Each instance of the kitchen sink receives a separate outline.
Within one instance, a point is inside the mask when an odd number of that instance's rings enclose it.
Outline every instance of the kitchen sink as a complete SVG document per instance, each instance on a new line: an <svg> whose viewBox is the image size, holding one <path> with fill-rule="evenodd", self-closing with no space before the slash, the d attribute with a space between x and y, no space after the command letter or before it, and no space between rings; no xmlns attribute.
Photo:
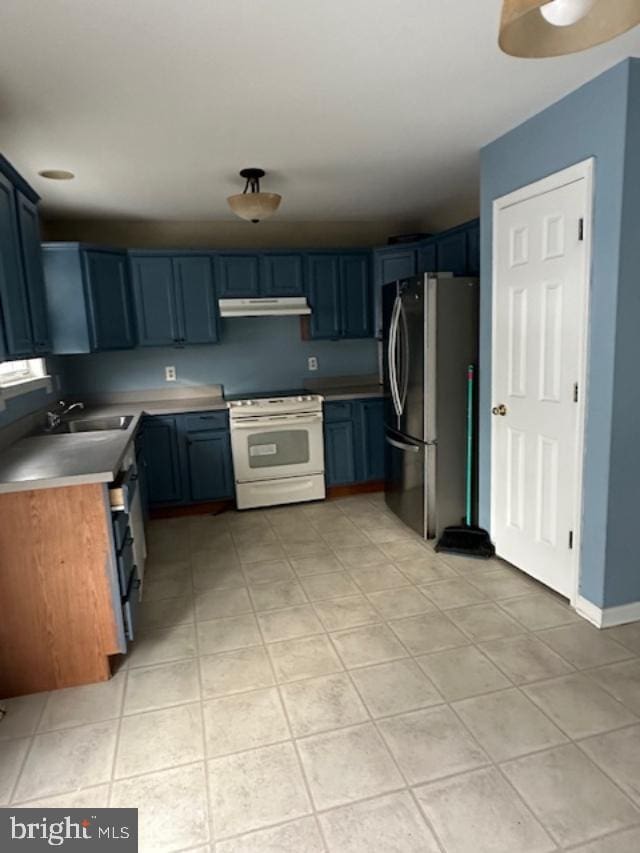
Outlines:
<svg viewBox="0 0 640 853"><path fill-rule="evenodd" d="M60 434L115 431L126 430L133 420L134 415L128 415L124 416L117 416L76 419L64 421L53 429L42 428L38 433L51 434L55 435Z"/></svg>

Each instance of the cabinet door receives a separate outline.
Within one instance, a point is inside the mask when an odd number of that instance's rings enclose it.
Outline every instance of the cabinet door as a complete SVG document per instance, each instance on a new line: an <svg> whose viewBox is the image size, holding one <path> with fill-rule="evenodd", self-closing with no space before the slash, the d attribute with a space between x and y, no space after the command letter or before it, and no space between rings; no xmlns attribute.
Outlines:
<svg viewBox="0 0 640 853"><path fill-rule="evenodd" d="M419 247L417 254L417 273L420 274L428 272L437 272L437 247L435 242Z"/></svg>
<svg viewBox="0 0 640 853"><path fill-rule="evenodd" d="M144 432L144 456L146 463L146 481L149 503L156 504L180 502L183 498L178 446L178 439L177 420L173 417L154 417L145 419Z"/></svg>
<svg viewBox="0 0 640 853"><path fill-rule="evenodd" d="M341 320L339 274L339 255L310 255L308 259L308 295L312 310L310 321L311 338L319 339L334 339L340 337Z"/></svg>
<svg viewBox="0 0 640 853"><path fill-rule="evenodd" d="M234 489L233 484L230 441L228 431L218 431L191 433L187 434L187 451L191 490L191 500L196 501L215 500L224 499L232 497Z"/></svg>
<svg viewBox="0 0 640 853"><path fill-rule="evenodd" d="M467 250L468 254L467 261L467 274L471 276L480 276L480 225L479 221L471 224L468 229L467 234Z"/></svg>
<svg viewBox="0 0 640 853"><path fill-rule="evenodd" d="M438 271L452 273L457 276L465 275L467 271L467 233L463 230L438 239L437 244L437 253Z"/></svg>
<svg viewBox="0 0 640 853"><path fill-rule="evenodd" d="M341 257L340 264L341 310L342 315L341 326L341 336L349 338L371 337L373 333L372 306L372 295L369 258L366 254Z"/></svg>
<svg viewBox="0 0 640 853"><path fill-rule="evenodd" d="M350 484L356 482L357 478L355 425L353 421L325 423L324 428L325 450L325 478L328 486Z"/></svg>
<svg viewBox="0 0 640 853"><path fill-rule="evenodd" d="M119 253L84 251L83 256L88 303L89 323L93 350L111 350L132 348L135 344L134 333L130 305L126 255Z"/></svg>
<svg viewBox="0 0 640 853"><path fill-rule="evenodd" d="M219 296L223 298L247 298L259 296L259 256L255 254L219 254L216 259L217 265L217 284Z"/></svg>
<svg viewBox="0 0 640 853"><path fill-rule="evenodd" d="M385 250L378 252L376 256L376 279L378 284L382 285L413 276L416 272L416 251L413 249L399 249L393 251Z"/></svg>
<svg viewBox="0 0 640 853"><path fill-rule="evenodd" d="M21 240L22 258L30 311L34 353L46 353L51 351L51 344L48 327L46 297L38 213L37 206L18 191L16 194L18 219Z"/></svg>
<svg viewBox="0 0 640 853"><path fill-rule="evenodd" d="M138 341L140 346L155 346L172 345L179 342L180 334L178 324L172 261L170 257L132 256L130 260L132 274L138 332Z"/></svg>
<svg viewBox="0 0 640 853"><path fill-rule="evenodd" d="M33 348L27 291L24 278L20 253L20 245L16 209L16 199L13 185L4 175L0 173L0 306L4 327L6 351L6 358L18 358L31 355Z"/></svg>
<svg viewBox="0 0 640 853"><path fill-rule="evenodd" d="M361 400L360 405L361 446L363 459L362 466L362 480L367 481L384 479L384 420L383 415L384 403L383 399Z"/></svg>
<svg viewBox="0 0 640 853"><path fill-rule="evenodd" d="M261 265L260 292L261 296L304 296L303 255L293 253L283 254L268 254L263 256Z"/></svg>
<svg viewBox="0 0 640 853"><path fill-rule="evenodd" d="M181 343L198 344L215 343L218 339L217 312L217 303L214 285L212 263L210 258L205 256L174 257L174 265L176 288L176 297Z"/></svg>

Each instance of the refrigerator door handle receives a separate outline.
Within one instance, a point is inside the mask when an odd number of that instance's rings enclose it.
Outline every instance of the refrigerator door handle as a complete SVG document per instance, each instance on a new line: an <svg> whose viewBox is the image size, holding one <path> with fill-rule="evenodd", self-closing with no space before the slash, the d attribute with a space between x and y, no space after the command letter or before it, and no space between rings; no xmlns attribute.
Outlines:
<svg viewBox="0 0 640 853"><path fill-rule="evenodd" d="M398 397L400 409L399 415L403 415L408 391L409 376L410 354L409 334L405 310L400 299L398 324L402 321L402 326L400 338L401 346L400 350L401 354L400 372L402 391L398 390Z"/></svg>
<svg viewBox="0 0 640 853"><path fill-rule="evenodd" d="M399 315L401 304L400 296L396 296L391 317L389 334L388 349L387 353L391 395L395 412L399 418L401 414L401 411L397 380L397 339Z"/></svg>
<svg viewBox="0 0 640 853"><path fill-rule="evenodd" d="M397 449L408 452L416 453L420 453L421 447L417 445L403 443L392 438L387 435L385 438L387 443Z"/></svg>

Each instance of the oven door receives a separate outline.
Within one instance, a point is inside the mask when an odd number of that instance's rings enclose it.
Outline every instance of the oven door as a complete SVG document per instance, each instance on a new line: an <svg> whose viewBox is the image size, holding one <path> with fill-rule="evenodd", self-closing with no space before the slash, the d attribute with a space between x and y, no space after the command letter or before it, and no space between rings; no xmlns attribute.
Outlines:
<svg viewBox="0 0 640 853"><path fill-rule="evenodd" d="M298 414L270 416L240 419L232 422L231 435L235 479L237 483L261 481L324 473L323 418L321 413Z"/></svg>

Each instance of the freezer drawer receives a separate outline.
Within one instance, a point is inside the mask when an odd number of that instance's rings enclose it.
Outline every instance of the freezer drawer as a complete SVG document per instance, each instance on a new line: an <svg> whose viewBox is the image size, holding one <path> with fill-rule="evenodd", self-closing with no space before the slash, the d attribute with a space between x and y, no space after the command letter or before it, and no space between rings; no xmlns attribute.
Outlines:
<svg viewBox="0 0 640 853"><path fill-rule="evenodd" d="M429 522L428 484L430 480L428 466L435 448L414 441L391 431L387 430L385 434L385 500L389 508L407 525L424 538L433 537L434 533Z"/></svg>

